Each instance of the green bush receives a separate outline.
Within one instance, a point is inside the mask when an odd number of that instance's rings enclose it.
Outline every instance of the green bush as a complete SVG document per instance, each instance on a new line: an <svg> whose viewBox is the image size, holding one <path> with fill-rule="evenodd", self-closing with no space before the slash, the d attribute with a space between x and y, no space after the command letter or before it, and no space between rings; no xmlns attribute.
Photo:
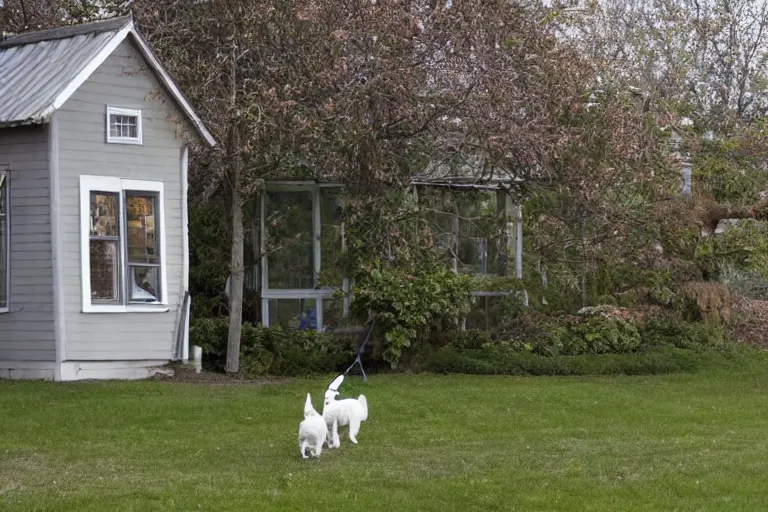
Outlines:
<svg viewBox="0 0 768 512"><path fill-rule="evenodd" d="M522 316L517 329L498 344L544 356L621 353L632 352L642 345L642 340L634 319L600 313L604 310L611 311L612 305L601 308L589 308L589 315L572 316L566 315L554 316L531 313Z"/></svg>
<svg viewBox="0 0 768 512"><path fill-rule="evenodd" d="M634 351L641 345L642 341L639 330L631 319L615 318L608 318L601 316L593 316L570 326L563 338L560 354L569 355L592 354L625 353Z"/></svg>
<svg viewBox="0 0 768 512"><path fill-rule="evenodd" d="M723 233L709 238L700 242L696 249L695 258L697 264L708 277L715 278L722 278L721 271L726 265L733 269L756 273L768 279L768 228L765 223L752 219L742 219L736 224L730 227Z"/></svg>
<svg viewBox="0 0 768 512"><path fill-rule="evenodd" d="M565 316L555 317L537 314L526 315L527 327L517 333L517 337L499 340L482 331L443 331L432 333L429 345L420 345L403 354L402 366L412 371L428 371L449 373L559 375L612 374L646 374L685 371L695 368L705 353L722 352L731 348L723 326L699 322L685 322L675 318L651 318L640 327L632 320L615 313L612 317L601 308L592 308L584 312L587 316ZM276 376L303 376L344 370L354 358L354 339L306 331L283 332L279 327L265 328L244 324L241 345L240 373L247 377ZM191 343L203 346L204 368L222 372L225 364L228 324L227 318L194 319L190 331ZM385 363L381 361L365 361L368 370Z"/></svg>
<svg viewBox="0 0 768 512"><path fill-rule="evenodd" d="M452 330L448 331L444 331L434 334L431 339L431 347L434 348L450 345L457 348L479 348L493 344L494 342L490 334L484 331L463 331Z"/></svg>
<svg viewBox="0 0 768 512"><path fill-rule="evenodd" d="M463 350L448 345L431 353L421 367L422 370L439 373L456 373L486 375L612 375L616 374L639 375L673 373L693 371L709 364L719 355L712 352L691 351L669 346L659 347L630 354L615 354L564 356L546 356L500 348Z"/></svg>
<svg viewBox="0 0 768 512"><path fill-rule="evenodd" d="M458 275L436 260L416 274L385 261L376 260L371 263L363 264L355 280L353 299L351 306L352 316L363 323L371 312L375 312L377 330L384 342L382 358L396 368L403 352L419 341L426 340L430 331L456 322L470 311L471 295L468 285L469 279L465 276Z"/></svg>
<svg viewBox="0 0 768 512"><path fill-rule="evenodd" d="M246 377L275 376L301 376L328 373L345 369L351 362L354 356L353 340L312 331L296 331L286 332L278 327L266 328L246 323L243 327L241 339L240 373ZM225 366L228 331L228 318L203 318L193 320L190 327L190 344L203 347L203 364L206 369L214 371L223 371Z"/></svg>
<svg viewBox="0 0 768 512"><path fill-rule="evenodd" d="M654 318L648 320L641 330L641 335L644 344L652 346L671 345L679 348L690 349L705 347L715 348L726 346L728 341L725 330L722 326L709 323L694 323L684 322L671 318Z"/></svg>
<svg viewBox="0 0 768 512"><path fill-rule="evenodd" d="M227 299L224 293L227 278L229 274L231 238L229 231L228 217L225 205L217 201L205 204L200 204L193 202L189 205L189 252L190 266L189 277L190 291L194 299L191 304L192 318L221 316L228 313Z"/></svg>
<svg viewBox="0 0 768 512"><path fill-rule="evenodd" d="M196 345L202 347L203 357L203 365L205 369L216 371L223 371L225 366L229 319L221 317L215 318L193 318L190 323L190 345Z"/></svg>

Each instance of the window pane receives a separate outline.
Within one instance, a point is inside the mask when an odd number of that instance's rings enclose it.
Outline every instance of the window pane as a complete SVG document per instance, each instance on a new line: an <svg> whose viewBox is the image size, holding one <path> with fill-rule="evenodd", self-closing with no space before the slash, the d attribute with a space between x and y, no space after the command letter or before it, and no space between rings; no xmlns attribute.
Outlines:
<svg viewBox="0 0 768 512"><path fill-rule="evenodd" d="M458 248L459 270L465 273L499 273L497 245L501 239L501 235L496 204L496 193L478 192L457 195L457 204L460 217L459 224L459 241Z"/></svg>
<svg viewBox="0 0 768 512"><path fill-rule="evenodd" d="M159 267L129 266L129 300L132 302L159 302L161 293L160 286L160 276Z"/></svg>
<svg viewBox="0 0 768 512"><path fill-rule="evenodd" d="M278 192L270 191L265 194L265 229L266 233L265 246L268 264L268 287L274 289L314 289L313 243L312 239L313 217L313 204L311 192Z"/></svg>
<svg viewBox="0 0 768 512"><path fill-rule="evenodd" d="M464 273L481 274L487 273L487 263L488 259L487 246L487 239L482 237L460 237L459 242L458 258L460 263L460 271Z"/></svg>
<svg viewBox="0 0 768 512"><path fill-rule="evenodd" d="M156 196L144 194L126 193L126 212L128 259L128 263L144 263L155 264L159 263L157 232L157 223Z"/></svg>
<svg viewBox="0 0 768 512"><path fill-rule="evenodd" d="M343 317L343 301L340 299L323 299L323 323L325 329L339 327Z"/></svg>
<svg viewBox="0 0 768 512"><path fill-rule="evenodd" d="M119 232L118 229L118 194L114 193L91 192L91 222L90 235L102 237L117 237Z"/></svg>
<svg viewBox="0 0 768 512"><path fill-rule="evenodd" d="M320 208L321 218L321 271L324 283L340 286L343 278L341 266L342 234L341 230L342 210L340 188L325 188L320 191L321 204Z"/></svg>
<svg viewBox="0 0 768 512"><path fill-rule="evenodd" d="M111 114L110 117L110 136L118 138L138 138L138 116L130 116Z"/></svg>
<svg viewBox="0 0 768 512"><path fill-rule="evenodd" d="M117 241L101 240L90 240L90 264L91 298L95 301L118 301L120 297L119 294L119 254Z"/></svg>
<svg viewBox="0 0 768 512"><path fill-rule="evenodd" d="M317 320L316 299L274 299L268 301L269 313L269 326L280 326L284 331L293 330L305 330L317 328Z"/></svg>
<svg viewBox="0 0 768 512"><path fill-rule="evenodd" d="M433 235L435 246L448 258L452 258L455 251L454 244L454 227L456 206L455 205L453 195L449 192L439 189L424 188L419 190L419 198L421 206L428 212L427 220Z"/></svg>
<svg viewBox="0 0 768 512"><path fill-rule="evenodd" d="M475 298L475 302L471 310L466 319L466 330L473 330L492 331L501 327L506 317L507 305L507 301L514 300L512 298L500 296L483 296Z"/></svg>

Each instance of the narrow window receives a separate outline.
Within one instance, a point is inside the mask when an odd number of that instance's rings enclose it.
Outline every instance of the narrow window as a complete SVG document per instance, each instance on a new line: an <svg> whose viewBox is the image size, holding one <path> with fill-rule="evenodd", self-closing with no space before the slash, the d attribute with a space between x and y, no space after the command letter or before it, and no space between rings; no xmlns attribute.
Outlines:
<svg viewBox="0 0 768 512"><path fill-rule="evenodd" d="M160 265L160 259L157 228L158 224L157 211L157 195L138 192L126 192L127 257L127 274L129 282L129 302L157 302L161 296Z"/></svg>
<svg viewBox="0 0 768 512"><path fill-rule="evenodd" d="M99 192L90 192L90 210L91 220L89 253L90 257L90 267L91 299L93 303L120 303L121 299L120 288L120 275L119 198L119 193Z"/></svg>

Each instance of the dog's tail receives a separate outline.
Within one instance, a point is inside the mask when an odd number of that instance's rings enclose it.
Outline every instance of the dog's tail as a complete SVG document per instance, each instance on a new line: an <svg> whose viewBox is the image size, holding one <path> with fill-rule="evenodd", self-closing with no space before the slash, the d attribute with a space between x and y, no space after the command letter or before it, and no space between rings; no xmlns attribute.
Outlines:
<svg viewBox="0 0 768 512"><path fill-rule="evenodd" d="M310 393L308 393L307 396L304 408L304 414L305 418L316 415L318 415L312 404Z"/></svg>
<svg viewBox="0 0 768 512"><path fill-rule="evenodd" d="M368 416L368 407L367 400L365 396L361 394L360 396L359 394L358 400L362 406L364 414L363 413L362 421L366 421Z"/></svg>

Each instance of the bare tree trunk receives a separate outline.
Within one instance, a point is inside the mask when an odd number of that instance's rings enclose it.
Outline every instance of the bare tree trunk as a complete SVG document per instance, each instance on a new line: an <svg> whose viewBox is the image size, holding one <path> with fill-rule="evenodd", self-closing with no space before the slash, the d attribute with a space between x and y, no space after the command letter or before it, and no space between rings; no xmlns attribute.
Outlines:
<svg viewBox="0 0 768 512"><path fill-rule="evenodd" d="M230 176L232 220L231 280L230 285L229 322L227 353L225 371L229 373L237 373L239 369L239 361L242 326L242 316L244 277L244 233L241 183L242 179L242 160L238 153L239 137L237 133L239 128L233 127L233 134L230 138L230 151L234 152Z"/></svg>

